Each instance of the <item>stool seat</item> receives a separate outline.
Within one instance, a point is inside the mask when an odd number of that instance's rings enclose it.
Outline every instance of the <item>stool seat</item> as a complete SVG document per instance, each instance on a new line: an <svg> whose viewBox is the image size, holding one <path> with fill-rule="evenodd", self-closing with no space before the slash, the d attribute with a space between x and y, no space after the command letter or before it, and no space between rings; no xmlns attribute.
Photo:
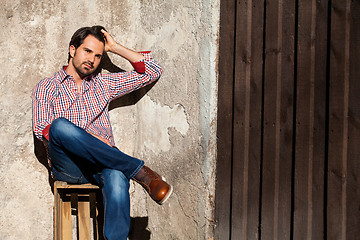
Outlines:
<svg viewBox="0 0 360 240"><path fill-rule="evenodd" d="M103 239L102 231L103 227L103 214L102 195L99 187L91 184L70 184L60 181L55 181L54 186L54 240L66 240L73 239L73 235L76 235L78 240Z"/></svg>

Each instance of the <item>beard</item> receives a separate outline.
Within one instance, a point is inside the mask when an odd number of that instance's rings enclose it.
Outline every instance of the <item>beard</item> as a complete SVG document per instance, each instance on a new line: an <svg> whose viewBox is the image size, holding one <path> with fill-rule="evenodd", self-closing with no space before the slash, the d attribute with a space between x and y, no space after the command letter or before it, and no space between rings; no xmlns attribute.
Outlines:
<svg viewBox="0 0 360 240"><path fill-rule="evenodd" d="M94 63L88 62L83 62L81 65L80 69L79 67L79 72L87 76L88 75L92 74L96 69L93 64Z"/></svg>
<svg viewBox="0 0 360 240"><path fill-rule="evenodd" d="M73 66L76 71L81 77L85 77L92 74L96 69L93 64L94 63L88 62L84 62L78 63L75 61L73 61Z"/></svg>

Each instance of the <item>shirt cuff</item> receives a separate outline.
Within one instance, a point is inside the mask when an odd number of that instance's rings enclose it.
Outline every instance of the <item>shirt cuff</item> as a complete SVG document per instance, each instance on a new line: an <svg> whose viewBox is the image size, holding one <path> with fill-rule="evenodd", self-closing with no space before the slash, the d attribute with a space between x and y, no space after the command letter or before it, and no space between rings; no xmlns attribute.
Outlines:
<svg viewBox="0 0 360 240"><path fill-rule="evenodd" d="M140 62L130 62L133 67L135 71L141 74L145 73L145 63L142 61L138 61ZM138 53L145 55L143 54L148 54L152 51L142 51Z"/></svg>
<svg viewBox="0 0 360 240"><path fill-rule="evenodd" d="M46 126L42 132L43 137L48 141L49 141L49 129L51 124L50 124Z"/></svg>

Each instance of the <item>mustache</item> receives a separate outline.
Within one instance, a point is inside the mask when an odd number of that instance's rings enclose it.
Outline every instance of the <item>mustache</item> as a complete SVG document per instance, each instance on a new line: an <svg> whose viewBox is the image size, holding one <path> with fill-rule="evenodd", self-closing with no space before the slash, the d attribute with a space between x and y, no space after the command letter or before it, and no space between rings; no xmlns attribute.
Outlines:
<svg viewBox="0 0 360 240"><path fill-rule="evenodd" d="M82 63L88 65L92 68L94 67L94 64L91 62L87 61Z"/></svg>

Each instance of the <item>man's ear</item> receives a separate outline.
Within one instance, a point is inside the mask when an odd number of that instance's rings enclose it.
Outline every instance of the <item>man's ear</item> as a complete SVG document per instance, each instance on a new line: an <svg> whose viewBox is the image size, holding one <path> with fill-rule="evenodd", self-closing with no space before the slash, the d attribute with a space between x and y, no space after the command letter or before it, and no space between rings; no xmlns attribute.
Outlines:
<svg viewBox="0 0 360 240"><path fill-rule="evenodd" d="M76 49L74 45L71 45L69 48L69 53L71 57L74 57Z"/></svg>

